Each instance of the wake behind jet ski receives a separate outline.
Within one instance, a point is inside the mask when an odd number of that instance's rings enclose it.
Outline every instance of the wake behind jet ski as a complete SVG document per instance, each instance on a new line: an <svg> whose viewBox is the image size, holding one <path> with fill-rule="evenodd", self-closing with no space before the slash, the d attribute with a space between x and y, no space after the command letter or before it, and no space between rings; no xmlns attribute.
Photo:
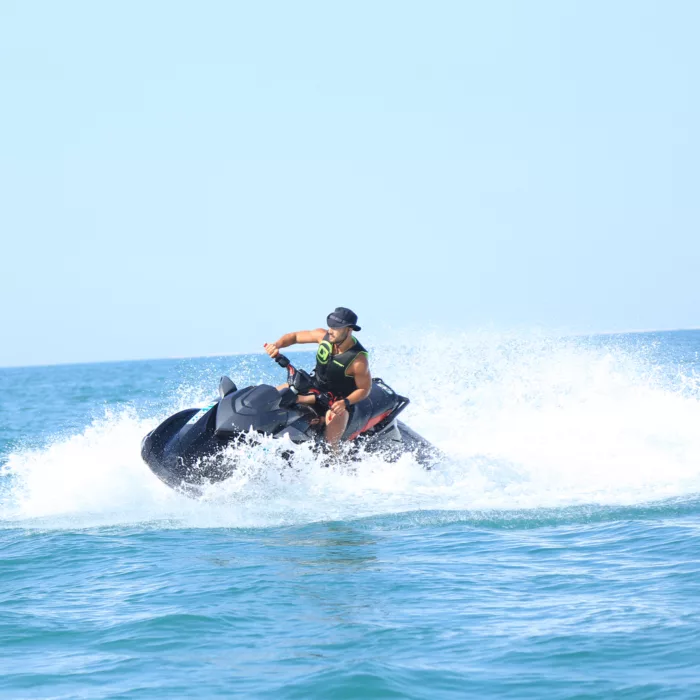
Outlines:
<svg viewBox="0 0 700 700"><path fill-rule="evenodd" d="M222 481L230 477L236 469L235 450L256 434L288 439L295 444L309 443L320 449L326 447L323 434L324 417L311 405L300 403L296 400L313 389L313 378L302 369L296 369L285 356L278 353L275 358L278 364L287 369L287 385L280 389L265 384L238 389L228 376L221 377L219 388L219 399L204 408L191 408L174 414L146 436L142 443L142 457L152 471L166 484L190 493L202 484ZM409 403L409 399L398 394L380 378L371 381L369 395L358 403L343 434L343 442L351 443L353 451L381 452L386 459L394 459L406 452L412 452L418 461L429 469L438 452L430 443L397 419Z"/></svg>

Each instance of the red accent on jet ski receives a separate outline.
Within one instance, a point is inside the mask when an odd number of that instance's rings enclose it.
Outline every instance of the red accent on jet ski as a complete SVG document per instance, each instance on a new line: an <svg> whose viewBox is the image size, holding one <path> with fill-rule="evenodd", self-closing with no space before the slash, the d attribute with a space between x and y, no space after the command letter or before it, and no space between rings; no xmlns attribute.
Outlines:
<svg viewBox="0 0 700 700"><path fill-rule="evenodd" d="M392 408L377 416L371 418L365 426L353 434L347 439L352 440L358 437L361 433L365 432L375 426L390 414L394 410Z"/></svg>
<svg viewBox="0 0 700 700"><path fill-rule="evenodd" d="M330 399L330 405L331 405L340 399L335 398L335 395L330 392L325 392L329 395ZM308 392L310 394L321 394L320 390L316 388L310 388Z"/></svg>

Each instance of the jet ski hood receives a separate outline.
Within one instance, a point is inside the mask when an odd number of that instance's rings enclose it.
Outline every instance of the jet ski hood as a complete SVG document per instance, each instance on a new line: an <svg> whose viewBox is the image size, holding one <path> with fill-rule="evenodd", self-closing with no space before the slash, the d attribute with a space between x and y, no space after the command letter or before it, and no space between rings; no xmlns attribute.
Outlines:
<svg viewBox="0 0 700 700"><path fill-rule="evenodd" d="M220 401L216 412L215 429L214 433L218 437L227 437L235 434L252 430L266 434L273 434L279 431L286 423L288 418L288 410L281 408L280 403L282 396L278 390L268 385L259 385L238 391L225 397Z"/></svg>

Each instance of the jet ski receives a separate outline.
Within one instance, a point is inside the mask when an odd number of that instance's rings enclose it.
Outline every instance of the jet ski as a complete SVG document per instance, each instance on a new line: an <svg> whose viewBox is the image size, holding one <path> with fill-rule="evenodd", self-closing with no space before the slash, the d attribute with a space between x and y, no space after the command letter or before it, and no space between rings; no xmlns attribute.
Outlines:
<svg viewBox="0 0 700 700"><path fill-rule="evenodd" d="M278 355L274 360L287 371L287 388L279 389L266 384L239 389L228 376L222 376L219 385L219 399L202 408L190 408L172 415L143 438L141 456L154 474L171 487L191 494L204 484L226 480L236 469L235 448L261 435L290 439L292 446L284 454L289 460L293 455L293 445L308 444L321 451L329 448L323 437L324 419L310 406L297 403L297 395L312 392L312 379L306 371L294 367L286 356ZM355 405L342 441L349 444L342 449L351 458L362 451L382 454L385 459L394 460L409 451L424 467L429 468L438 455L437 449L397 418L409 403L409 399L398 394L380 378L374 378L369 396Z"/></svg>

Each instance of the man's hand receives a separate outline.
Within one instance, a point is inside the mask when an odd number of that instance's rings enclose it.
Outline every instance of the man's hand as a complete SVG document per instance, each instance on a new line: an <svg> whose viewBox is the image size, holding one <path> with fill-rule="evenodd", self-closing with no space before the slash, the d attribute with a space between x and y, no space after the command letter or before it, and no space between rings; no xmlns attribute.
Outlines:
<svg viewBox="0 0 700 700"><path fill-rule="evenodd" d="M268 343L264 346L267 353L270 357L274 359L279 353L279 349L275 343Z"/></svg>
<svg viewBox="0 0 700 700"><path fill-rule="evenodd" d="M344 398L334 402L330 408L330 411L336 416L341 416L347 411Z"/></svg>

